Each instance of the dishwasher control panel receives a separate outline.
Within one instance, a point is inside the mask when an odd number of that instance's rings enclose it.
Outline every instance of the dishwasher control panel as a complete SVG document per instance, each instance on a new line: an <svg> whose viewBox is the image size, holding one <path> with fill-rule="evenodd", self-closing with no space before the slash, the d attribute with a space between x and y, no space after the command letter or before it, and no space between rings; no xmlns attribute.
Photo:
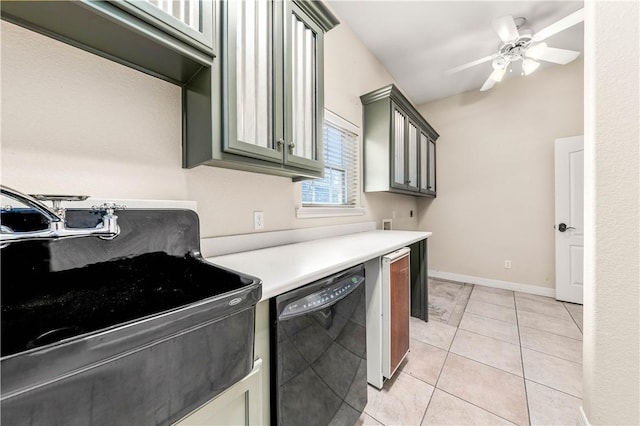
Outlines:
<svg viewBox="0 0 640 426"><path fill-rule="evenodd" d="M348 277L328 286L323 289L293 301L286 305L278 319L284 319L306 313L315 311L321 309L338 301L346 296L358 287L364 280L364 276L358 275Z"/></svg>

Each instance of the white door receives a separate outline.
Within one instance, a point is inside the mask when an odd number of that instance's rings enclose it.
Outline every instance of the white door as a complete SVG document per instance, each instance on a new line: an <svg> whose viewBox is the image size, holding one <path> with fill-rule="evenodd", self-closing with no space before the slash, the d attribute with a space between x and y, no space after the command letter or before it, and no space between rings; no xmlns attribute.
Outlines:
<svg viewBox="0 0 640 426"><path fill-rule="evenodd" d="M568 138L556 139L555 144L555 220L556 274L556 299L581 304L583 303L583 250L584 228L583 224L584 210L584 147L583 136L577 136Z"/></svg>

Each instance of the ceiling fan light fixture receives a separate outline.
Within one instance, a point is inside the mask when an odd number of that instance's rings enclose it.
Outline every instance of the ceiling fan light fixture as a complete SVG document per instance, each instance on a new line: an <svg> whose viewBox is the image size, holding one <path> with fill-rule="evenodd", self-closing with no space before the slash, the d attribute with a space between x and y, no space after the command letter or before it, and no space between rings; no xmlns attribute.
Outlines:
<svg viewBox="0 0 640 426"><path fill-rule="evenodd" d="M448 71L447 74L452 74L487 62L492 61L493 70L480 89L480 91L490 90L496 83L502 81L506 71L513 72L511 65L513 62L522 61L521 75L528 75L536 71L540 65L540 61L564 65L576 59L582 52L549 47L543 41L550 37L584 21L584 8L582 8L535 33L523 28L526 22L525 18L509 16L503 16L493 20L492 24L495 31L502 42L497 53L482 58L456 67Z"/></svg>
<svg viewBox="0 0 640 426"><path fill-rule="evenodd" d="M522 63L522 66L524 73L525 76L529 75L535 71L537 70L540 65L540 63L532 59L524 59Z"/></svg>

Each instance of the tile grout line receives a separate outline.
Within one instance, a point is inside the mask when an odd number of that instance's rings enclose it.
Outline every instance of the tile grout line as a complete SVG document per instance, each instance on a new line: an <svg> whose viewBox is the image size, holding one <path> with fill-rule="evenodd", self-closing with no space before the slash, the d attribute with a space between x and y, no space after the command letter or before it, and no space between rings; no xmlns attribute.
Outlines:
<svg viewBox="0 0 640 426"><path fill-rule="evenodd" d="M471 295L471 294L473 291L474 286L475 285L471 284L471 290L469 293L468 297L466 297L464 304L463 310L462 311L462 315L459 320L457 325L455 326L459 328L460 324L461 323L465 313L466 313L466 309L468 305ZM457 307L459 303L460 302L456 303L456 307ZM448 325L452 325L454 324L450 324Z"/></svg>
<svg viewBox="0 0 640 426"><path fill-rule="evenodd" d="M422 417L421 423L425 421L426 415L433 400L433 396L436 389L482 410L508 422L509 420L485 408L479 406L465 399L439 388L441 378L446 364L452 353L455 355L502 372L521 378L524 388L527 421L531 424L531 413L528 400L527 381L530 381L535 384L544 388L559 392L564 395L579 399L581 398L572 394L548 385L533 380L527 379L524 368L524 362L523 349L525 348L534 352L574 364L581 365L580 363L566 359L531 348L522 346L522 340L519 321L519 313L530 313L546 317L550 320L562 320L567 321L566 318L560 318L542 314L535 312L530 312L525 310L521 312L517 309L517 295L512 291L512 296L514 304L512 308L485 301L477 301L490 305L513 309L515 313L515 323L494 318L472 312L466 311L476 286L473 287L466 301L460 322L466 313L506 323L515 325L518 337L518 343L516 344L509 341L462 328L458 324L451 340L446 349L421 341L420 342L431 347L442 350L446 350L446 355L434 385L422 379L403 372L402 373L407 375L433 387L433 391L425 408ZM498 341L512 344L519 347L522 367L522 377L501 368L478 361L455 353L451 349L456 338L459 330L461 330ZM521 327L527 327L531 329L549 333L556 336L568 338L577 341L582 341L572 337L550 332L542 328L530 327L524 325ZM581 335L583 334L574 317L563 302L557 302L562 304L568 312L573 324L579 329ZM367 413L372 418L381 424L385 425L374 417ZM438 321L446 325L455 326L447 322Z"/></svg>
<svg viewBox="0 0 640 426"><path fill-rule="evenodd" d="M519 320L519 311L516 305L516 315L518 334L520 341L521 355L523 367L523 373L525 394L527 401L527 408L529 416L529 421L531 425L531 412L529 407L527 385L526 381L529 381L545 388L553 390L574 398L581 399L582 398L567 392L537 381L527 378L524 367L523 348L544 355L557 359L579 365L583 364L569 360L528 347L523 347L521 338ZM582 340L554 333L534 327L522 326L525 327L544 332L558 336L567 338L581 342ZM580 331L581 335L583 334L573 316L566 306L563 302L557 301L557 303L561 303L571 319L574 324ZM561 319L556 317L535 312L524 310L524 312L531 313L553 319ZM568 321L565 318L564 321Z"/></svg>
<svg viewBox="0 0 640 426"><path fill-rule="evenodd" d="M449 354L453 354L460 357L486 366L500 371L522 379L524 380L524 365L522 371L522 377L509 371L507 371L492 365L486 364L483 362L473 359L467 357L463 355L458 354L450 350L454 340L458 333L458 331L461 328L458 326L454 335L448 350L447 355L441 369L439 374L434 387L434 394L436 389L462 401L466 402L466 403L478 408L499 418L512 423L511 420L507 419L500 415L488 409L475 404L472 402L462 398L447 391L438 387L438 383L440 382L440 378L444 369L444 366L447 362L448 357L449 359ZM433 393L427 406L427 410L425 410L425 415L422 420L424 423L424 418L433 398ZM529 412L528 401L527 404L527 418L530 425L531 423ZM520 349L520 356L522 362L522 349ZM474 333L482 336L492 338L478 333ZM527 389L525 383L525 399ZM519 346L509 342L505 342L511 344L515 346ZM520 335L518 331L518 340L520 339ZM504 341L502 340L493 338L494 340ZM471 293L469 296L469 300L471 300ZM473 333L472 331L461 329L467 331ZM515 300L514 302L514 311L515 309ZM465 314L466 312L466 308L465 306ZM516 329L517 327L517 322L516 323ZM487 301L483 303L488 303ZM501 306L500 304L496 306ZM517 321L517 316L515 320ZM473 294L473 288L472 291Z"/></svg>
<svg viewBox="0 0 640 426"><path fill-rule="evenodd" d="M450 353L448 350L446 356L434 385L433 384L434 389L427 405L424 412L421 420L420 425L424 424L425 418L426 418L426 414L433 399L433 393L434 395L436 389L440 389L437 386L443 371L448 358ZM456 333L457 335L457 331L456 329ZM454 333L454 337L455 339L455 335Z"/></svg>
<svg viewBox="0 0 640 426"><path fill-rule="evenodd" d="M435 388L453 397L465 402L495 416L508 422L513 423L509 420L500 415L499 415L488 409L479 406L470 401L446 391L438 387L438 384L446 363L447 359L449 358L449 354L453 354L457 356L477 363L500 371L511 375L520 378L524 379L524 368L523 371L523 375L522 377L497 367L484 363L480 361L469 358L463 355L460 355L449 350L448 349L443 366L440 372L436 381L436 385L434 387L434 394L435 392ZM449 349L451 347L455 338L460 327L458 326L450 344ZM433 393L430 400L426 410L425 409L425 414L422 421L423 422L426 415L426 411L427 411L433 397ZM530 421L528 411L527 412L527 417ZM525 394L526 392L526 385L525 387ZM466 307L465 312L466 314Z"/></svg>
<svg viewBox="0 0 640 426"><path fill-rule="evenodd" d="M570 317L576 326L580 331L581 335L584 335L582 328L577 324L577 322L574 317L570 310L567 307L565 302L560 302L568 313Z"/></svg>
<svg viewBox="0 0 640 426"><path fill-rule="evenodd" d="M491 339L501 342L510 344L514 346L521 346L519 341L516 343L492 336L489 336L476 331L470 330L463 328L458 328L465 332L474 334L478 336L480 336ZM517 329L517 324L516 327Z"/></svg>
<svg viewBox="0 0 640 426"><path fill-rule="evenodd" d="M462 315L446 351L446 355L434 385L434 389L429 400L422 417L422 422L426 420L426 415L433 400L433 396L436 389L452 397L465 402L497 417L504 420L509 421L509 420L487 409L477 405L463 398L439 388L441 378L443 374L444 368L451 354L494 369L521 378L524 388L526 410L527 410L526 418L530 425L532 421L530 406L528 399L527 380L546 389L552 390L573 398L582 399L580 397L540 382L526 378L524 363L523 349L527 349L534 352L556 359L566 361L576 365L582 365L580 363L551 354L523 346L519 320L519 313L534 314L552 320L566 321L573 324L578 328L582 337L583 333L578 324L574 316L564 303L559 301L556 303L561 303L571 319L571 322L566 319L525 310L520 311L517 307L518 298L516 292L512 290L513 307L509 307L487 301L481 300L475 301L489 305L513 309L515 314L515 323L491 317L481 314L467 311L469 303L473 301L471 297L476 289L474 285L467 299L466 299ZM520 358L522 366L522 377L510 372L489 364L457 354L451 350L459 330L461 330L501 342L509 343L519 347L520 351ZM488 336L479 332L465 329L460 327L463 318L466 313L501 322L515 325L518 338L518 344L492 336ZM546 329L522 325L524 327L577 341L583 341L576 338L548 331ZM442 348L423 341L420 342L434 348L446 350ZM427 384L431 384L417 377L411 376ZM533 300L534 302L545 303L546 301ZM548 303L551 304L557 301L549 300ZM454 326L448 322L441 323Z"/></svg>
<svg viewBox="0 0 640 426"><path fill-rule="evenodd" d="M499 371L514 376L518 378L524 378L524 373L522 376L495 366L494 365L486 364L485 362L479 361L457 353L453 352L451 352L452 354L465 359L482 365Z"/></svg>
<svg viewBox="0 0 640 426"><path fill-rule="evenodd" d="M387 426L384 423L377 418L373 416L373 415L369 413L364 412L362 412L366 414L377 422L382 426Z"/></svg>
<svg viewBox="0 0 640 426"><path fill-rule="evenodd" d="M570 320L565 317L559 317L538 312L522 308L518 310L525 312L543 316L559 320L575 323L572 316L569 313L569 318L571 318Z"/></svg>
<svg viewBox="0 0 640 426"><path fill-rule="evenodd" d="M473 315L479 316L497 321L503 322L509 324L517 324L517 321L516 323L509 321L507 321L491 317L484 314L477 313L465 310L465 313L469 313ZM508 308L510 309L514 309L514 314L515 312L515 308ZM495 306L502 306L500 305L492 305ZM482 302L485 303L487 302Z"/></svg>
<svg viewBox="0 0 640 426"><path fill-rule="evenodd" d="M512 421L486 408L480 406L470 401L468 401L456 395L439 388L437 388L438 390L451 396L462 401L467 403L484 411L493 415L510 423L514 423Z"/></svg>
<svg viewBox="0 0 640 426"><path fill-rule="evenodd" d="M519 343L520 349L520 355L522 367L522 371L523 375L522 377L525 396L525 400L527 412L527 418L530 426L532 424L531 415L531 411L529 405L528 390L527 392L526 380L525 365L523 356L522 343L520 332L517 305L515 293L514 291L514 304L516 316L516 325Z"/></svg>
<svg viewBox="0 0 640 426"><path fill-rule="evenodd" d="M533 352L539 353L553 358L568 362L582 366L584 364L574 361L551 354L532 348L525 346L520 348L524 348Z"/></svg>
<svg viewBox="0 0 640 426"><path fill-rule="evenodd" d="M480 302L493 305L495 306L499 306L505 308L511 308L515 309L515 300L514 302L514 306L507 306L482 300L473 300L476 302ZM471 301L471 297L470 295L469 301Z"/></svg>
<svg viewBox="0 0 640 426"><path fill-rule="evenodd" d="M575 340L583 342L582 341L584 340L561 334L556 333L545 329L532 326L523 325L522 327L524 327L539 331L541 331L558 336L563 337L569 338ZM549 317L552 318L554 317ZM582 337L582 332L581 335Z"/></svg>
<svg viewBox="0 0 640 426"><path fill-rule="evenodd" d="M557 336L573 340L580 342L584 342L583 341L582 339L578 339L573 337L560 334L549 331L545 329L533 327L532 326L522 325L518 327L522 327L527 328L534 330L543 332Z"/></svg>
<svg viewBox="0 0 640 426"><path fill-rule="evenodd" d="M432 401L435 390L437 389L442 390L437 387L439 382L447 361L451 352L450 349L457 334L460 326L456 326L456 330L454 334L448 347L446 356L434 385L433 384L434 389L428 403L424 413L421 420L421 425L425 422L426 414ZM472 295L470 293L468 301ZM472 292L475 287L474 285L472 288ZM466 305L465 308L466 311Z"/></svg>
<svg viewBox="0 0 640 426"><path fill-rule="evenodd" d="M583 398L567 392L537 381L530 379L525 379L531 382L546 388L563 394L578 399L583 400Z"/></svg>

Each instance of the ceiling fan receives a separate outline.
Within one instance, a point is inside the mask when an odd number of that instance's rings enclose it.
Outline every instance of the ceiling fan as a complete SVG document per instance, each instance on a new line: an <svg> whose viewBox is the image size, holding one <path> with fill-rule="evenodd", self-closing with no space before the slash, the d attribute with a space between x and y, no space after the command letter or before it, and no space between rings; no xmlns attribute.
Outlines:
<svg viewBox="0 0 640 426"><path fill-rule="evenodd" d="M577 58L581 52L577 51L548 47L544 40L579 23L584 20L584 7L548 26L534 34L530 31L521 29L525 22L525 18L514 18L510 16L505 16L495 19L492 24L494 29L502 41L497 53L472 61L449 70L446 74L452 74L492 60L493 71L483 85L480 90L485 91L491 89L496 83L501 81L506 71L512 63L521 60L523 75L528 75L534 72L540 65L539 60L559 64L566 64Z"/></svg>

